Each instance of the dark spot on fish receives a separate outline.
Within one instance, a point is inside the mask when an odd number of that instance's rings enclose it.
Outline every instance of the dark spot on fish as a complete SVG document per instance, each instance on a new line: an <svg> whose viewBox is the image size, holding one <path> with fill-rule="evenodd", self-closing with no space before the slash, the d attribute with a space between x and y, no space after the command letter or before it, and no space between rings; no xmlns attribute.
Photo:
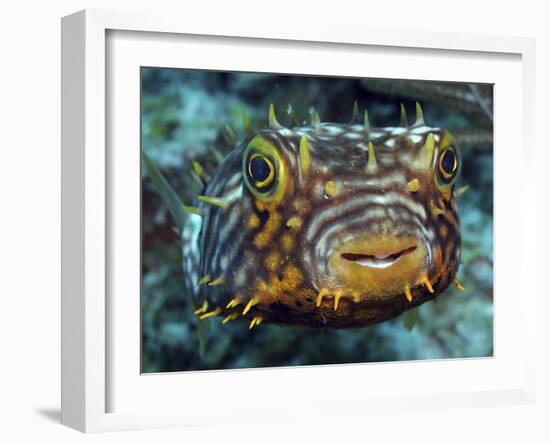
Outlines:
<svg viewBox="0 0 550 442"><path fill-rule="evenodd" d="M259 219L263 230L263 227L269 218L269 212L266 210L262 210L264 211L256 211L256 213Z"/></svg>
<svg viewBox="0 0 550 442"><path fill-rule="evenodd" d="M281 301L277 301L275 302L270 304L270 308L275 312L286 314L290 311L290 309L287 305L280 302Z"/></svg>

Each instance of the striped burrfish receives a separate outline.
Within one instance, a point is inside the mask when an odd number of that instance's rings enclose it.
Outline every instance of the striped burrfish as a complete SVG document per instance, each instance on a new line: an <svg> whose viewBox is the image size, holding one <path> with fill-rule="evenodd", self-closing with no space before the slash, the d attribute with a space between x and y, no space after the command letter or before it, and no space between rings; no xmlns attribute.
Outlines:
<svg viewBox="0 0 550 442"><path fill-rule="evenodd" d="M185 215L180 215L185 292L193 299L195 315L202 320L216 317L224 323L244 319L251 328L261 323L294 324L314 327L339 328L371 325L394 317L437 297L453 282L462 290L462 286L456 275L460 261L460 233L457 213L455 183L461 168L460 151L448 130L426 125L421 107L416 103L416 122L409 127L403 105L400 126L379 128L370 125L367 111L360 121L356 118L349 124L322 122L314 112L309 125L287 128L278 123L273 104L268 108L268 128L256 132L245 117L246 138L221 161L193 206L183 206Z"/></svg>

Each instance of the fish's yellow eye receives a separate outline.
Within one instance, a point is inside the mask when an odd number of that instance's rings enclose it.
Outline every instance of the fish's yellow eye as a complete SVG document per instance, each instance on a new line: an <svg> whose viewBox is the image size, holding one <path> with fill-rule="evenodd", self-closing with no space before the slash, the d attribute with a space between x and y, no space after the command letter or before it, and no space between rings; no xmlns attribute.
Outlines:
<svg viewBox="0 0 550 442"><path fill-rule="evenodd" d="M282 156L277 147L263 137L259 135L252 139L243 152L242 173L245 185L253 196L258 200L265 204L278 204L283 198L287 184L286 166Z"/></svg>
<svg viewBox="0 0 550 442"><path fill-rule="evenodd" d="M440 153L438 161L438 167L439 177L443 184L449 184L457 174L458 166L458 158L456 153L454 149L450 148L446 148Z"/></svg>
<svg viewBox="0 0 550 442"><path fill-rule="evenodd" d="M255 153L250 156L248 163L248 178L252 185L260 192L265 192L269 191L274 180L275 173L273 163L267 158L259 153Z"/></svg>

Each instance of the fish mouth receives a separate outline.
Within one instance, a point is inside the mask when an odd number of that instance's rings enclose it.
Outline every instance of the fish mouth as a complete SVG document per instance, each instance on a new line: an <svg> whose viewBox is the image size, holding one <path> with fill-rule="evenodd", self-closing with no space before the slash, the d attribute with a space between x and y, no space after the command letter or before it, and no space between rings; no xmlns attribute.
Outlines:
<svg viewBox="0 0 550 442"><path fill-rule="evenodd" d="M345 260L358 264L365 267L378 268L387 268L394 264L403 257L414 252L418 246L414 245L415 246L408 247L395 252L377 253L370 254L362 253L341 253L341 257Z"/></svg>
<svg viewBox="0 0 550 442"><path fill-rule="evenodd" d="M378 234L361 235L340 244L332 250L329 255L327 273L321 276L320 285L327 287L337 287L347 292L360 294L356 296L362 301L386 301L403 295L404 286L414 287L418 282L420 277L429 271L429 244L413 234L401 235L393 235L385 233Z"/></svg>

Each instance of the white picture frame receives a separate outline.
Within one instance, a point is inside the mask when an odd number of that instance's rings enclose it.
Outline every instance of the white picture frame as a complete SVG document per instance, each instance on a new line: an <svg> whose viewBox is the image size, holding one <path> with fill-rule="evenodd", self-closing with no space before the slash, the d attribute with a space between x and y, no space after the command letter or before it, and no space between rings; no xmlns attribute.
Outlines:
<svg viewBox="0 0 550 442"><path fill-rule="evenodd" d="M535 222L536 193L522 188L515 189L523 207L514 217L521 225L518 247L522 265L516 283L508 288L494 284L504 292L519 289L514 306L523 314L518 316L523 351L518 355L510 376L486 388L481 385L461 386L459 391L446 389L442 372L461 370L475 377L492 376L492 370L506 370L510 362L482 366L474 361L455 361L440 367L422 363L406 368L410 372L431 370L436 379L439 370L441 379L431 391L405 393L389 384L384 394L370 396L359 389L352 395L331 393L324 399L310 395L305 408L289 393L287 405L275 400L258 404L230 394L230 401L209 401L207 415L196 390L190 390L185 401L195 407L158 407L113 411L109 403L110 392L114 388L109 374L115 359L108 337L108 329L116 317L111 313L107 290L109 286L108 257L112 231L107 226L112 208L108 182L110 170L106 121L110 116L107 68L110 63L107 36L110 32L130 32L153 33L157 36L210 36L245 39L250 42L268 39L290 47L302 42L324 45L374 46L379 48L424 49L433 51L482 54L507 54L519 57L521 68L521 109L516 111L520 148L518 155L524 177L528 175L535 161L535 147L533 137L535 90L535 48L533 39L441 33L384 30L338 26L287 26L249 23L245 28L234 22L218 22L190 17L185 19L147 14L89 10L62 18L62 368L62 423L85 432L206 424L214 418L219 422L251 421L339 414L367 414L373 410L427 409L495 405L506 403L532 403L535 395L534 339L536 310L535 281L528 277L527 257L536 255ZM261 386L268 378L276 388L278 382L294 382L311 393L307 384L306 368L289 370L253 371L249 374L239 371L202 374L212 385L247 376L247 382ZM360 376L365 365L323 367L323 376ZM397 364L380 364L367 370L386 371L398 376L404 369ZM162 389L175 388L169 374L162 378ZM235 413L229 416L224 412L233 402ZM495 261L503 253L497 244ZM495 186L505 184L497 179ZM503 300L503 313L508 302Z"/></svg>

